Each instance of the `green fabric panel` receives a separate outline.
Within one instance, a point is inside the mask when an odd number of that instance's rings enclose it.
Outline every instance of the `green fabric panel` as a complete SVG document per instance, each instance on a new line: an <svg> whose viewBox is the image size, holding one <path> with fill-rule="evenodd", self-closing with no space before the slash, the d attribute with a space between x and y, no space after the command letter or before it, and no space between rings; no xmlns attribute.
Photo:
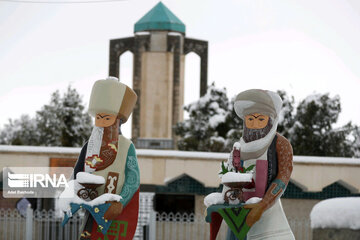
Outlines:
<svg viewBox="0 0 360 240"><path fill-rule="evenodd" d="M221 215L228 226L237 238L237 239L241 240L245 239L246 236L250 228L245 222L247 214L249 213L250 209L238 208L224 208L218 210L219 214ZM238 214L235 213L238 212Z"/></svg>
<svg viewBox="0 0 360 240"><path fill-rule="evenodd" d="M206 219L205 217L206 222L211 223L212 219L211 218L211 214L214 212L218 212L219 209L226 208L238 208L243 206L244 204L231 205L224 203L226 204L218 204L209 206L206 211L207 211Z"/></svg>
<svg viewBox="0 0 360 240"><path fill-rule="evenodd" d="M244 204L231 205L227 204L218 204L216 205L212 205L207 208L206 222L211 223L212 219L211 218L211 214L214 212L218 212L227 224L228 226L235 235L239 240L245 239L246 236L250 228L245 222L247 214L249 213L250 209L241 208Z"/></svg>
<svg viewBox="0 0 360 240"><path fill-rule="evenodd" d="M126 161L125 172L125 179L123 187L121 191L120 195L122 198L120 201L123 205L125 207L138 189L140 184L140 176L138 163L135 150L133 143L132 142L129 148Z"/></svg>

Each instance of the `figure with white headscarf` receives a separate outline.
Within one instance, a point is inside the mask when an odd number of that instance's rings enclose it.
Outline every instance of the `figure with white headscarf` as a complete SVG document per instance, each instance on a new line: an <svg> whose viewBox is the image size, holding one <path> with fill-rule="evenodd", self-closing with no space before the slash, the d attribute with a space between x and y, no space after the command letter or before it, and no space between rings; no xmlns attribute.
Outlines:
<svg viewBox="0 0 360 240"><path fill-rule="evenodd" d="M224 185L222 193L213 193L205 198L205 204L208 208L208 214L207 221L210 222L211 233L210 239L215 239L223 218L229 227L228 239L241 239L253 240L257 239L276 240L291 240L295 239L288 223L281 204L280 197L284 192L289 181L292 170L293 154L292 146L287 139L276 132L282 104L282 100L277 93L265 90L251 89L238 94L234 102L234 109L236 113L244 122L244 130L243 135L239 142L236 142L227 162L222 164L222 170L220 177ZM230 187L242 182L246 183L237 188ZM251 176L245 180L245 176Z"/></svg>

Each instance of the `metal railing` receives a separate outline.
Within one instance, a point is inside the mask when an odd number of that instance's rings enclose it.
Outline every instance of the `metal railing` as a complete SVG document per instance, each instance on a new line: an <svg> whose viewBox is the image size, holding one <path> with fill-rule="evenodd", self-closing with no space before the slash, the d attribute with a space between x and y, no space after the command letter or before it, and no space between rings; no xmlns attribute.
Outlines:
<svg viewBox="0 0 360 240"><path fill-rule="evenodd" d="M157 213L156 216L157 221L156 224L156 239L188 240L189 239L204 240L208 240L210 231L210 225L205 222L204 216L201 215L173 213L165 214L167 213ZM289 224L294 234L296 240L312 240L312 231L310 225L310 219L303 218L305 219L289 219ZM223 222L217 236L217 240L225 240L227 231L227 225Z"/></svg>
<svg viewBox="0 0 360 240"><path fill-rule="evenodd" d="M21 216L16 209L11 210L0 209L0 239L13 240L28 240L32 239L41 240L72 240L78 239L80 226L82 221L82 216L79 214L74 215L64 227L61 226L62 218L60 218L58 212L51 210L33 211L28 207L26 217ZM165 239L178 240L187 240L191 239L198 240L208 240L210 231L209 224L206 223L203 215L172 213L158 213L152 212L151 203L152 205L152 198L150 194L148 197L142 198L140 200L139 217L137 229L134 238L140 240L144 239L157 240ZM309 219L289 219L290 226L297 240L312 240L312 232ZM227 225L222 223L217 239L219 240L226 239ZM148 226L145 230L144 232L144 226Z"/></svg>
<svg viewBox="0 0 360 240"><path fill-rule="evenodd" d="M189 239L204 240L208 240L209 238L210 229L209 224L205 222L204 216L200 215L191 214L169 213L170 214L162 213L156 213L156 239L188 240ZM217 238L218 240L222 239L226 239L226 234L227 228L226 224L222 224Z"/></svg>

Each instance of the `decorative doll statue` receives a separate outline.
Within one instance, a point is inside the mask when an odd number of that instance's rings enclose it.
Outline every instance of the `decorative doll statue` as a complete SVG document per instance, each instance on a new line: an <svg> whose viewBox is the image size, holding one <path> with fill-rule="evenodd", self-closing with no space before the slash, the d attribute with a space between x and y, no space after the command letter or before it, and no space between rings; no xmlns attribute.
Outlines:
<svg viewBox="0 0 360 240"><path fill-rule="evenodd" d="M136 229L138 215L139 193L140 178L138 164L134 146L132 142L121 135L120 126L127 121L133 109L137 99L135 92L127 86L119 82L117 78L111 77L104 80L96 81L92 89L89 106L89 112L95 119L95 126L89 140L83 147L74 169L74 179L70 185L76 193L73 199L60 199L60 206L66 213L64 223L68 222L68 218L80 208L87 209L80 239L132 239Z"/></svg>
<svg viewBox="0 0 360 240"><path fill-rule="evenodd" d="M244 131L241 140L235 143L227 163L222 163L220 177L223 184L223 193L211 193L204 199L208 214L206 220L210 223L211 239L215 239L223 218L229 227L228 239L245 239L290 240L295 239L290 228L283 210L280 199L289 181L292 169L293 150L288 140L276 132L282 101L278 94L270 91L255 89L251 89L238 94L234 103L234 109L236 113L244 122Z"/></svg>

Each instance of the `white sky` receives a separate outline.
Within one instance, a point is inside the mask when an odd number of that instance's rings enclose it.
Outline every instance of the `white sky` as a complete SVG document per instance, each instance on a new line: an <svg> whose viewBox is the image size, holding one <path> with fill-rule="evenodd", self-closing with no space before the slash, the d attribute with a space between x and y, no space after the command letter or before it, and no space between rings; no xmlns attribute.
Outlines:
<svg viewBox="0 0 360 240"><path fill-rule="evenodd" d="M262 1L250 0L164 0L164 4L186 24L186 36L209 41L209 59L208 82L215 82L216 86L227 88L229 97L249 88L261 88L275 91L279 89L285 90L299 101L314 92L323 93L329 92L331 97L337 94L341 96L342 110L339 121L341 125L351 121L360 125L360 55L360 1L330 0L299 0L295 1L281 0L266 0ZM50 100L50 94L57 89L64 91L69 84L76 88L87 103L94 81L106 77L108 73L109 39L133 36L134 23L157 4L159 0L127 0L115 2L99 3L61 4L16 3L0 0L0 110L0 127L11 118L16 118L25 113L32 115ZM199 96L199 58L194 54L189 54L186 59L185 74L185 104L196 100ZM131 85L132 59L130 52L121 57L121 81ZM124 134L130 137L128 122Z"/></svg>

